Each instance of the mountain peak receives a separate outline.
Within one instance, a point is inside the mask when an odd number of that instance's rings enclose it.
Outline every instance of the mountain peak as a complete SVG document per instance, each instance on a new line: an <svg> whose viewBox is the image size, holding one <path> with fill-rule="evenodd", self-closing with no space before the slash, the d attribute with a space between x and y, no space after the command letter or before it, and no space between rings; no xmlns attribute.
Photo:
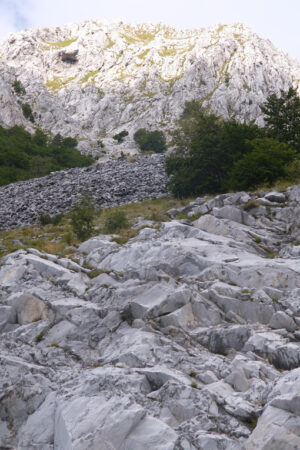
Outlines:
<svg viewBox="0 0 300 450"><path fill-rule="evenodd" d="M179 30L169 25L139 23L129 24L119 21L110 22L90 20L51 28L47 27L23 31L9 36L0 46L1 65L0 76L10 92L10 107L14 103L14 113L0 115L0 121L5 125L24 120L18 112L18 102L10 88L14 78L20 79L26 90L26 101L32 106L37 125L54 133L76 136L90 141L111 136L125 127L129 132L128 145L132 145L130 138L139 127L168 129L180 115L186 101L197 100L226 118L233 117L240 121L262 123L261 105L270 93L286 90L291 86L299 87L300 65L283 52L275 48L269 40L262 39L246 26L240 23L214 25L206 29L195 29Z"/></svg>

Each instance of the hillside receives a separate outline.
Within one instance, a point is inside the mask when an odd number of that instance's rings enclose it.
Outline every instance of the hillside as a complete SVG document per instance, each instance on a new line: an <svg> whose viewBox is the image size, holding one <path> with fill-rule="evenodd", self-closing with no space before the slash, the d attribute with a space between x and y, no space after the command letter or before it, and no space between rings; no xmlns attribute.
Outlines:
<svg viewBox="0 0 300 450"><path fill-rule="evenodd" d="M1 258L0 277L0 387L0 447L22 450L152 449L159 450L291 450L300 448L299 387L300 383L299 234L299 185L282 192L268 192L224 194L214 198L198 198L188 206L179 208L175 203L164 220L155 213L158 202L127 206L132 222L131 239L121 245L116 235L99 234L75 248L68 246L57 256L32 248L18 250ZM61 226L2 233L0 239L5 244L14 236L38 246L44 241L49 251L59 248L67 226L66 222ZM98 233L104 229L98 221Z"/></svg>
<svg viewBox="0 0 300 450"><path fill-rule="evenodd" d="M94 147L95 152L101 154L100 139L104 142L107 150L115 152L121 148L131 151L134 147L131 135L140 127L169 130L180 115L186 101L197 99L224 117L235 117L240 121L262 123L262 115L259 107L271 92L279 93L281 89L287 90L290 85L299 86L300 64L274 47L270 41L262 39L246 27L240 24L214 26L210 28L181 31L164 25L111 23L89 21L55 28L42 28L24 31L11 35L0 46L0 89L0 124L7 126L22 124L32 130L33 124L24 118L19 102L31 104L36 125L51 132L81 138L80 146L83 151ZM121 146L116 146L111 137L123 129L129 130L129 136ZM16 77L27 90L23 96L17 95L11 87Z"/></svg>

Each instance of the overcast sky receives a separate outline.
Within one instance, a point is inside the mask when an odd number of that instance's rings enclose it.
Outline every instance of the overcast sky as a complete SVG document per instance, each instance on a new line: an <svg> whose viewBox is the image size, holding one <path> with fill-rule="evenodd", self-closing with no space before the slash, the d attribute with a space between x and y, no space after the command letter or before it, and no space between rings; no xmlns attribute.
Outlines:
<svg viewBox="0 0 300 450"><path fill-rule="evenodd" d="M300 13L300 0L80 0L0 0L0 40L6 37L8 33L26 28L57 25L89 19L119 19L130 22L161 22L181 28L197 28L206 27L218 23L226 23L241 22L249 26L262 37L269 38L275 45L300 61L300 29L299 25Z"/></svg>

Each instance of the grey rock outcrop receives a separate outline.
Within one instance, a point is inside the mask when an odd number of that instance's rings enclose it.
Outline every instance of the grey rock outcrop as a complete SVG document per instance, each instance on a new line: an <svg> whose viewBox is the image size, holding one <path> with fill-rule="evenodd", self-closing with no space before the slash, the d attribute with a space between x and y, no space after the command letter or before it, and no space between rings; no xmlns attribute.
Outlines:
<svg viewBox="0 0 300 450"><path fill-rule="evenodd" d="M137 151L132 138L135 131L142 127L169 131L182 112L186 101L198 100L226 118L234 117L243 122L256 121L260 126L263 122L260 106L271 93L279 94L281 89L286 90L292 85L299 89L300 67L298 62L274 47L270 41L262 39L242 24L217 25L207 29L180 30L160 24L125 24L121 22L108 22L87 21L53 28L39 28L10 35L0 46L0 88L0 122L6 126L21 124L32 130L32 124L24 118L18 101L27 102L31 105L36 125L55 134L69 135L80 138L80 149L101 154L99 140L103 141L109 154L119 152L120 148L132 154ZM119 147L111 137L126 128L130 134ZM20 98L11 87L16 77L26 89L26 94Z"/></svg>
<svg viewBox="0 0 300 450"><path fill-rule="evenodd" d="M57 450L98 448L109 450L115 448L175 450L237 450L300 449L300 330L300 261L293 251L294 243L299 242L300 190L297 186L284 192L285 203L279 203L282 194L262 192L255 194L238 193L218 196L213 199L200 198L184 208L192 220L172 220L154 228L145 227L123 246L111 241L109 236L99 235L81 244L77 249L79 263L32 249L17 251L2 258L0 269L0 448ZM255 206L258 198L269 198L272 207ZM193 214L201 205L206 213L194 221ZM97 277L89 277L90 266L100 271ZM177 217L183 209L174 209L168 214Z"/></svg>

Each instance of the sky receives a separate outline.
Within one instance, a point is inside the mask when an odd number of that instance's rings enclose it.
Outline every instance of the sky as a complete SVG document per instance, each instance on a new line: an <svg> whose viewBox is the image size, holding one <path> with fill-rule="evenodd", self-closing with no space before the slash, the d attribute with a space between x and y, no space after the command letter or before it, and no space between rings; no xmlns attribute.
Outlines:
<svg viewBox="0 0 300 450"><path fill-rule="evenodd" d="M270 39L276 47L281 49L300 61L300 0L82 0L0 0L0 40L4 39L9 32L14 32L26 28L46 26L56 26L66 23L83 21L87 19L100 20L109 20L120 19L125 22L142 22L163 23L175 26L179 28L203 28L219 23L223 24L238 22L245 24L262 37Z"/></svg>

